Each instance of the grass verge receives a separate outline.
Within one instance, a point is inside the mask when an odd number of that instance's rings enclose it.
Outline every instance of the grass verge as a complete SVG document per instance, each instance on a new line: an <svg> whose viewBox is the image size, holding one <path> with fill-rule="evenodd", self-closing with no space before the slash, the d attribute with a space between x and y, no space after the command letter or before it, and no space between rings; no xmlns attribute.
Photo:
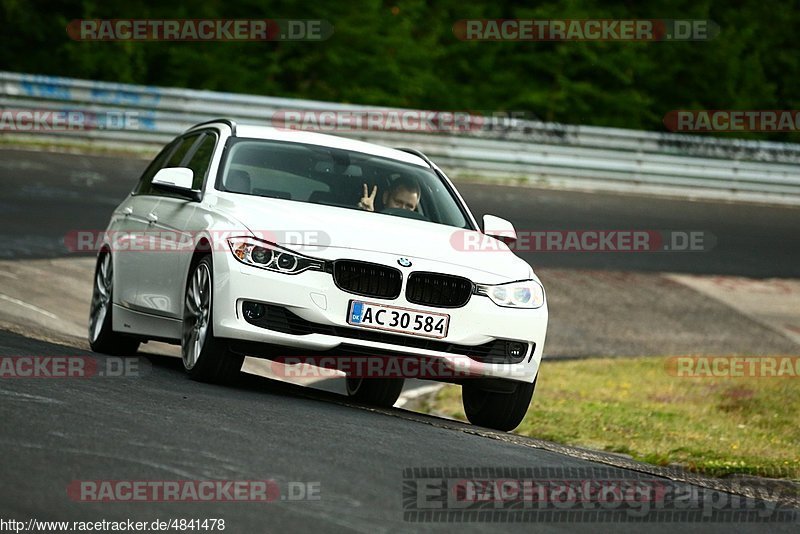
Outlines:
<svg viewBox="0 0 800 534"><path fill-rule="evenodd" d="M533 402L516 433L559 443L627 454L637 460L659 465L679 464L693 471L715 476L737 473L778 478L800 478L800 376L731 378L679 377L668 371L669 358L640 357L628 359L607 358L575 361L545 361L542 365ZM447 386L426 402L422 409L464 420L459 386Z"/></svg>

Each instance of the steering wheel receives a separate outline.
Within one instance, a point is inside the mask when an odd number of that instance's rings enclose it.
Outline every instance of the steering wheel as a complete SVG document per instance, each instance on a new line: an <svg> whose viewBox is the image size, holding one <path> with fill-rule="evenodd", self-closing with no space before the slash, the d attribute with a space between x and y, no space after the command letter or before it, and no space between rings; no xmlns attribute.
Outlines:
<svg viewBox="0 0 800 534"><path fill-rule="evenodd" d="M383 210L382 209L381 213L412 219L427 221L430 220L419 212L400 208L387 208Z"/></svg>

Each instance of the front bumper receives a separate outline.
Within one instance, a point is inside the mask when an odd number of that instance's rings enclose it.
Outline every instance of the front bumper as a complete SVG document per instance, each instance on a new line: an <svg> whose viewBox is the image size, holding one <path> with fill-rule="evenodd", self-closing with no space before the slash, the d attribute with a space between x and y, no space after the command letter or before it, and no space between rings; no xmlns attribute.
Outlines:
<svg viewBox="0 0 800 534"><path fill-rule="evenodd" d="M287 354L308 354L347 355L357 353L383 355L392 354L440 359L463 376L467 366L469 376L499 378L531 383L535 379L543 353L548 317L547 304L537 309L517 309L498 307L487 297L474 295L465 306L458 308L438 308L409 303L405 298L405 286L408 272L404 272L403 288L400 296L392 300L359 296L337 288L330 273L309 271L294 275L272 272L242 264L230 254L214 253L214 330L217 337L234 340L242 345L267 344L273 346L272 355L276 354L275 346L285 348ZM346 322L349 303L354 299L451 315L449 329L445 339L422 343L418 336L388 333L376 336L374 331L351 326ZM274 330L252 324L243 318L242 305L247 300L285 309L305 323L318 326L301 335ZM470 357L470 347L486 346L496 340L512 340L528 344L528 351L519 363L491 363ZM414 261L415 269L441 272L441 266L418 259ZM389 265L396 257L386 258L377 253L366 260ZM263 355L253 351L254 356Z"/></svg>

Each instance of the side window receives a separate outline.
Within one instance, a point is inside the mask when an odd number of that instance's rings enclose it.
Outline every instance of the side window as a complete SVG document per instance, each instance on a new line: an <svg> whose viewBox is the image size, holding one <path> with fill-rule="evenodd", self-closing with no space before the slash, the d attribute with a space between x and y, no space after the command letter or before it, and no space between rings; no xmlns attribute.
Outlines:
<svg viewBox="0 0 800 534"><path fill-rule="evenodd" d="M146 169L134 191L134 194L156 195L173 196L165 192L154 189L151 185L152 179L158 171L164 168L185 166L192 169L194 173L193 190L201 188L211 160L216 142L216 136L208 133L197 133L189 136L176 139L161 151Z"/></svg>
<svg viewBox="0 0 800 534"><path fill-rule="evenodd" d="M201 134L196 134L183 138L176 150L170 158L165 167L180 167L185 157L194 143L197 141Z"/></svg>
<svg viewBox="0 0 800 534"><path fill-rule="evenodd" d="M193 170L193 180L192 189L197 190L201 189L210 165L216 143L216 136L212 134L206 134L195 149L188 162L183 165Z"/></svg>
<svg viewBox="0 0 800 534"><path fill-rule="evenodd" d="M177 141L173 141L162 150L147 167L140 179L137 185L133 191L134 194L153 194L150 184L157 171L166 166L166 161L169 156L176 147Z"/></svg>

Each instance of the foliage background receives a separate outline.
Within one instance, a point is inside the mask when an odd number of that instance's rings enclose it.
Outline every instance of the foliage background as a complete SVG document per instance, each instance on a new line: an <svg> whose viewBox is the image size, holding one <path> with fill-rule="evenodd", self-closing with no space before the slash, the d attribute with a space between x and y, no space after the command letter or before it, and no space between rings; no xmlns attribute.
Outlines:
<svg viewBox="0 0 800 534"><path fill-rule="evenodd" d="M800 6L797 1L769 2L750 0L655 0L651 1L557 0L519 3L506 0L355 0L346 2L286 0L191 0L176 4L153 0L0 0L0 13L6 22L0 50L0 69L101 80L404 107L451 110L522 111L547 121L664 131L662 118L673 109L797 109L800 96L800 55L796 36L800 21ZM452 31L454 21L472 18L631 18L712 19L722 28L719 36L708 42L584 42L544 43L522 42L466 42L456 39ZM334 36L323 42L79 42L70 40L65 29L70 20L84 18L238 18L326 19L335 27ZM800 142L797 134L774 133L750 136Z"/></svg>

